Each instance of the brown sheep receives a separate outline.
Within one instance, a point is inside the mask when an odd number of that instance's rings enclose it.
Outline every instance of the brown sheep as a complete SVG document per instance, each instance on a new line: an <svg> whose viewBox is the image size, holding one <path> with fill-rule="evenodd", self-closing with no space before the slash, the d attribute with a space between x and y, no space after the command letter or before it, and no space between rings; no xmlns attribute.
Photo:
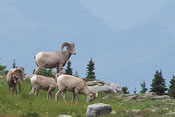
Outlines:
<svg viewBox="0 0 175 117"><path fill-rule="evenodd" d="M24 68L22 67L18 67L20 68L14 68L9 71L7 75L7 81L8 87L12 95L13 95L15 90L16 94L17 94L16 84L17 85L18 83L19 93L21 89L20 79L21 81L24 77Z"/></svg>

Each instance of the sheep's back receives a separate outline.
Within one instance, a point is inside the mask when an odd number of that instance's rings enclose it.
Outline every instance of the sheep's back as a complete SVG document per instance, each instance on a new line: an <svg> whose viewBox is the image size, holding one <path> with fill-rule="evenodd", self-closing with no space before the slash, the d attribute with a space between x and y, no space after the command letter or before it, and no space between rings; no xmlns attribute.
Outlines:
<svg viewBox="0 0 175 117"><path fill-rule="evenodd" d="M51 86L56 88L56 83L54 79L52 78L42 76L38 75L36 76L35 76L31 78L31 82L33 85L37 85L37 87L41 87L39 88L46 90Z"/></svg>

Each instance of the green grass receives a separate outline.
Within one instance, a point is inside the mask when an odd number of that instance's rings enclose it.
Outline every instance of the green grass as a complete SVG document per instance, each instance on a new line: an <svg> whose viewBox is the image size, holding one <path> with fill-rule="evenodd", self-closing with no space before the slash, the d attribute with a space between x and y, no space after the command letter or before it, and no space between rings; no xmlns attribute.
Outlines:
<svg viewBox="0 0 175 117"><path fill-rule="evenodd" d="M72 104L70 103L72 95L72 93L68 92L66 93L66 97L67 103L64 103L64 102L61 97L58 100L58 102L55 102L54 97L55 94L58 89L56 89L53 93L53 98L47 100L46 98L47 92L45 91L40 91L39 95L37 96L29 94L30 89L31 91L31 86L29 82L23 82L22 85L22 92L18 95L16 95L12 96L9 91L5 80L0 80L0 116L9 117L13 116L16 117L28 116L35 117L55 117L61 114L64 114L71 115L74 117L85 117L85 115L88 104L85 103L85 98L82 94L80 97L80 101L77 105L77 103ZM90 104L97 103L104 103L112 105L112 109L117 113L115 115L109 114L111 115L107 115L107 117L164 117L168 117L165 113L171 112L169 111L175 112L175 102L174 100L166 101L153 101L149 98L144 101L136 102L138 101L131 101L127 102L122 99L124 98L117 98L117 95L109 95L108 98L103 99L103 97L107 95L108 94L100 93L98 98ZM138 113L134 113L133 114L132 109L139 109L142 110ZM155 109L158 108L155 112L152 112L151 109Z"/></svg>

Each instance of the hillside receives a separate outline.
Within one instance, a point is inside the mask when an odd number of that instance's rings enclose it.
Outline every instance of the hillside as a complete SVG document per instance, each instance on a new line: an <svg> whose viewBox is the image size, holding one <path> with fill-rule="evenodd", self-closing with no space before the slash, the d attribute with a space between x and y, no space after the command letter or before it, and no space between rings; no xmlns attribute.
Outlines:
<svg viewBox="0 0 175 117"><path fill-rule="evenodd" d="M44 91L41 91L39 95L37 96L29 94L31 87L30 82L26 81L22 83L22 92L18 95L16 95L12 96L9 92L6 82L6 81L1 79L0 82L0 116L5 117L12 117L10 116L17 117L21 116L25 117L29 116L34 117L55 117L62 114L70 115L74 117L84 117L85 115L88 104L85 103L85 98L84 96L80 96L80 102L71 104L70 102L71 98L71 93L67 93L66 98L68 102L64 103L62 99L60 97L58 102L54 102L54 98L46 100L46 94L48 94ZM169 98L154 100L156 98L150 96L143 99L138 97L144 97L144 95L126 95L110 94L100 93L97 99L90 104L97 103L103 103L112 105L112 113L107 116L112 117L164 117L175 116L175 110L174 108L175 104L175 100L169 99ZM57 91L54 91L54 95L55 93Z"/></svg>

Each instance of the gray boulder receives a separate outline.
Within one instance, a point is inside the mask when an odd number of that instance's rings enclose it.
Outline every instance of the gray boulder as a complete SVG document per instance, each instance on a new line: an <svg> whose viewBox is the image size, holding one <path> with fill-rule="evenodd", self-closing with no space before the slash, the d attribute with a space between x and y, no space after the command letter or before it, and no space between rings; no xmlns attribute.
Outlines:
<svg viewBox="0 0 175 117"><path fill-rule="evenodd" d="M112 83L106 83L99 81L93 81L85 83L87 84L90 91L95 92L103 92L113 94L119 94L123 93L122 90L122 89L119 85Z"/></svg>
<svg viewBox="0 0 175 117"><path fill-rule="evenodd" d="M112 110L112 106L108 104L99 103L97 104L90 105L87 107L86 116L87 117L93 117L102 116L108 114L110 114Z"/></svg>
<svg viewBox="0 0 175 117"><path fill-rule="evenodd" d="M94 81L90 81L86 82L86 85L89 86L93 86L97 85L101 86L105 84L103 81L95 80Z"/></svg>

